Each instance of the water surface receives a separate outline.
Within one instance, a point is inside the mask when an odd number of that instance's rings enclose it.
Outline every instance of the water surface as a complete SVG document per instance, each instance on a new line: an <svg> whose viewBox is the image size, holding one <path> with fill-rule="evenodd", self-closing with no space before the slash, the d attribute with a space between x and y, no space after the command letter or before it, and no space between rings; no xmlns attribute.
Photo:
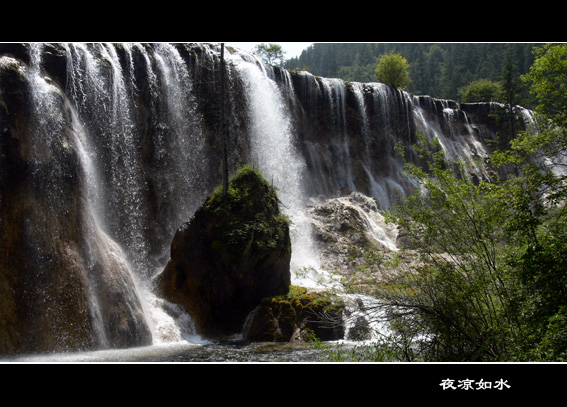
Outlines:
<svg viewBox="0 0 567 407"><path fill-rule="evenodd" d="M321 351L313 348L308 344L303 344L264 342L253 343L235 340L236 341L193 343L181 341L176 343L116 350L105 350L88 352L29 355L0 359L0 363L107 363L111 362L126 363L140 362L145 363L192 363L222 362L237 363L262 362L318 362L322 361Z"/></svg>

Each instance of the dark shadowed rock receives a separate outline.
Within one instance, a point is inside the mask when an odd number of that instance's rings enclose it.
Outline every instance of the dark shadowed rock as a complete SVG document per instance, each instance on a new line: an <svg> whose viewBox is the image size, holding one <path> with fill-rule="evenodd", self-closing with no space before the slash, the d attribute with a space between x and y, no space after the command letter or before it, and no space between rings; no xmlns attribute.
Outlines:
<svg viewBox="0 0 567 407"><path fill-rule="evenodd" d="M342 339L344 335L344 327L342 319L344 304L340 301L333 301L322 293L310 291L303 287L291 286L289 294L264 298L261 303L251 314L244 333L244 338L251 341L297 342L302 341L307 342L314 339L325 341Z"/></svg>
<svg viewBox="0 0 567 407"><path fill-rule="evenodd" d="M280 212L275 190L265 181L258 171L245 166L232 176L226 199L222 198L222 190L218 188L188 223L184 224L176 233L171 246L171 258L163 272L158 278L159 290L165 298L184 307L194 320L197 331L205 337L222 337L240 332L246 317L265 297L287 293L290 283L291 244L289 234L289 221Z"/></svg>

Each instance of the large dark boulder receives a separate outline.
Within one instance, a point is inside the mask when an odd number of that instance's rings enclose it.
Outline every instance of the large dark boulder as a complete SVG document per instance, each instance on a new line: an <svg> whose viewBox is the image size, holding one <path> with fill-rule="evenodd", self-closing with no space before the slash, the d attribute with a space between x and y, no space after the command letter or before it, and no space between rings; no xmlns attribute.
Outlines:
<svg viewBox="0 0 567 407"><path fill-rule="evenodd" d="M291 245L288 219L281 214L275 189L269 185L258 171L246 166L240 169L231 178L227 194L224 198L220 187L210 196L190 221L183 225L175 234L171 249L171 257L162 274L158 276L158 290L163 297L184 307L193 319L198 332L205 337L220 338L239 333L247 316L265 297L288 293L291 278L290 271Z"/></svg>

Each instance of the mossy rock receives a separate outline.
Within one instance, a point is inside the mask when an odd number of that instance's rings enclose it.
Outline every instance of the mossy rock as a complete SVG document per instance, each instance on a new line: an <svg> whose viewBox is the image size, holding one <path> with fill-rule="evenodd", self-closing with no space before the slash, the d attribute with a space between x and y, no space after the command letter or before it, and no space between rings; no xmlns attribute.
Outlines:
<svg viewBox="0 0 567 407"><path fill-rule="evenodd" d="M165 299L183 306L192 317L199 333L207 338L218 338L240 333L246 317L260 302L264 297L285 294L290 284L291 239L289 233L289 220L280 210L276 189L267 182L259 171L248 166L243 166L230 178L227 194L223 196L221 184L189 221L178 230L172 243L171 258L159 279L158 288Z"/></svg>
<svg viewBox="0 0 567 407"><path fill-rule="evenodd" d="M205 203L204 210L212 214L222 222L213 225L213 233L219 238L213 242L214 249L223 254L235 256L247 249L249 244L253 244L257 250L269 250L281 248L291 252L291 243L288 236L288 231L290 224L289 218L280 211L276 188L268 183L258 169L245 165L230 177L226 195L222 193L222 185L219 185Z"/></svg>
<svg viewBox="0 0 567 407"><path fill-rule="evenodd" d="M288 294L264 298L253 314L249 322L244 335L246 340L255 341L270 341L281 342L310 341L314 339L323 340L335 340L342 339L344 335L344 328L341 322L344 305L341 301L333 300L322 293L309 291L304 287L290 286Z"/></svg>

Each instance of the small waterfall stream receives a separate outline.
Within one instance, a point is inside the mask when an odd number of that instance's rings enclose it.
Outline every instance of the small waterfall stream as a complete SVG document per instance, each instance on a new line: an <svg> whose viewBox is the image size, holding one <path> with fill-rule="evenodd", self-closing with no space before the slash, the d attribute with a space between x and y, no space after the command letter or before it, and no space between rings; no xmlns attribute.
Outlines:
<svg viewBox="0 0 567 407"><path fill-rule="evenodd" d="M136 146L133 118L129 107L134 86L127 89L116 53L112 47L103 46L97 50L102 56L94 57L94 51L80 44L71 44L67 49L70 69L69 90L72 100L69 104L74 125L75 147L79 156L86 187L87 207L90 216L94 220L93 229L100 242L98 247L91 248L119 263L122 273L127 274L125 285L132 284L130 301L139 301L155 344L178 341L195 335L191 330L191 321L178 309L179 321L175 321L163 308L175 308L174 304L167 304L154 295L148 280L149 270L147 245L142 232L142 218L147 215L140 210L143 191L142 173L136 162ZM54 93L44 90L48 85L40 74L42 44L32 44L30 78L36 111L34 115L41 121L35 125L37 135L41 134L42 140L48 142L63 132L59 127L63 122L60 117L51 117L54 103L50 99ZM96 341L101 349L112 347L107 336L102 309L104 299L97 295L99 283L94 271L97 266L96 254L92 254L86 277L90 281L87 285L89 309L97 337ZM116 213L107 208L109 199L125 199L125 211L119 214L127 231L116 235L122 242L122 247L110 235L116 225ZM99 136L105 131L112 152L110 166L100 161L97 151L93 146L95 136ZM97 69L100 59L107 61L112 68L113 92L109 95L102 75ZM107 126L85 128L84 116L86 114L106 114L106 117L95 117ZM48 134L45 129L54 129ZM49 146L48 151L57 147ZM75 110L75 105L83 115ZM110 175L104 174L105 169Z"/></svg>

